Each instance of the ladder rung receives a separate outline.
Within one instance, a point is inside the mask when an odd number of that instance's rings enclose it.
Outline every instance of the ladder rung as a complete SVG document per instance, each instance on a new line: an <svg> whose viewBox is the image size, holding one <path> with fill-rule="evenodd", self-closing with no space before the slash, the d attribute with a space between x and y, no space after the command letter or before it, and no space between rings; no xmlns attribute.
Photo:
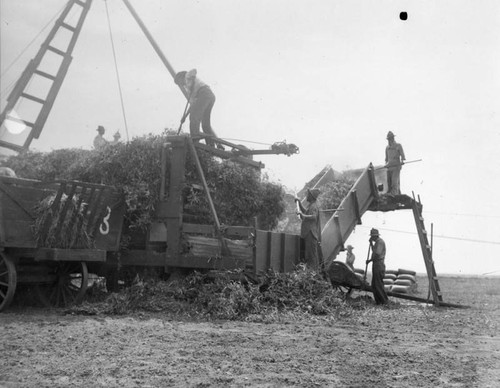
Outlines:
<svg viewBox="0 0 500 388"><path fill-rule="evenodd" d="M47 46L47 49L56 53L62 56L65 56L67 53L52 46Z"/></svg>
<svg viewBox="0 0 500 388"><path fill-rule="evenodd" d="M419 220L423 222L424 220L425 219L421 216L420 215Z"/></svg>
<svg viewBox="0 0 500 388"><path fill-rule="evenodd" d="M44 104L45 102L46 101L42 99L25 93L21 93L21 97L23 97L33 101L37 102L41 104Z"/></svg>
<svg viewBox="0 0 500 388"><path fill-rule="evenodd" d="M424 229L422 229L422 233L425 234L427 234L427 231Z"/></svg>
<svg viewBox="0 0 500 388"><path fill-rule="evenodd" d="M68 24L63 22L62 24L61 22L61 26L73 32L76 31L76 28Z"/></svg>
<svg viewBox="0 0 500 388"><path fill-rule="evenodd" d="M47 73L40 70L35 70L34 73L44 77L52 80L56 80L56 77L52 75Z"/></svg>
<svg viewBox="0 0 500 388"><path fill-rule="evenodd" d="M79 6L85 7L87 4L84 2L79 0L75 0L75 3L81 5Z"/></svg>
<svg viewBox="0 0 500 388"><path fill-rule="evenodd" d="M33 127L34 125L34 123L29 122L10 115L7 115L6 120L8 120L23 124L27 125L28 126Z"/></svg>

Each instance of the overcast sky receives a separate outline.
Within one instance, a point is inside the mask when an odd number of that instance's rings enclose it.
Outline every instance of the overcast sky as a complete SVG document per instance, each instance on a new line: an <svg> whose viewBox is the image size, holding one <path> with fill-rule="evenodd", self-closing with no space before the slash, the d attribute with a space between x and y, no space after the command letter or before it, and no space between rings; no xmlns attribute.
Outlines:
<svg viewBox="0 0 500 388"><path fill-rule="evenodd" d="M393 131L410 159L424 160L404 167L402 174L402 191L411 195L412 191L421 196L427 228L434 223L434 256L438 273L484 274L490 272L500 273L500 180L498 154L500 138L498 107L500 100L500 1L419 1L257 0L248 1L226 0L200 1L188 0L130 0L176 71L197 68L199 77L211 86L217 98L212 117L215 130L221 138L233 139L252 148L268 148L274 142L285 140L300 147L299 156L260 156L270 177L291 189L299 189L327 164L339 171L383 163L387 131ZM73 62L40 139L32 142L32 149L47 150L68 147L90 148L98 125L106 126L108 140L117 129L126 137L110 41L104 0L95 0L73 54ZM130 137L177 127L186 102L171 77L120 0L107 0L116 52ZM23 54L23 50L64 6L66 0L1 0L1 102L4 107L6 94L48 33L52 23ZM379 226L388 246L387 267L425 270L410 211L366 215L348 243L354 244L358 267L364 267L369 228ZM409 13L406 21L399 20L401 11Z"/></svg>

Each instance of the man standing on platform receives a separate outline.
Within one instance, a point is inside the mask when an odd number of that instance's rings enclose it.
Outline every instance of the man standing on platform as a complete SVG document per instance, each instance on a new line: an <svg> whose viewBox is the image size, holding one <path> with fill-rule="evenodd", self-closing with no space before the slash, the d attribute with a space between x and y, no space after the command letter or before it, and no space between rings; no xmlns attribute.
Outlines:
<svg viewBox="0 0 500 388"><path fill-rule="evenodd" d="M307 189L307 200L309 203L308 209L305 208L297 197L294 199L298 206L297 214L299 215L302 221L301 228L301 236L304 240L305 244L305 261L307 265L316 270L321 270L320 266L319 251L320 248L319 243L321 234L320 225L320 218L319 209L316 201L320 193L320 189Z"/></svg>
<svg viewBox="0 0 500 388"><path fill-rule="evenodd" d="M374 228L371 228L369 243L372 251L371 259L367 260L366 263L372 262L372 280L371 285L376 304L385 304L388 302L388 298L384 288L385 264L386 246L384 240L381 239L378 230Z"/></svg>
<svg viewBox="0 0 500 388"><path fill-rule="evenodd" d="M211 114L216 98L210 87L198 78L196 68L189 71L181 71L175 75L174 82L186 90L188 97L190 106L181 119L182 124L189 115L190 121L190 134L195 137L200 135L200 124L206 136L205 140L207 145L214 146L214 142L212 139L216 137L213 129L211 125ZM217 148L223 149L223 145L217 144Z"/></svg>
<svg viewBox="0 0 500 388"><path fill-rule="evenodd" d="M387 135L388 144L385 151L385 160L387 171L387 193L391 195L401 195L400 186L400 172L405 160L405 156L402 145L395 142L395 136L392 131L389 131Z"/></svg>

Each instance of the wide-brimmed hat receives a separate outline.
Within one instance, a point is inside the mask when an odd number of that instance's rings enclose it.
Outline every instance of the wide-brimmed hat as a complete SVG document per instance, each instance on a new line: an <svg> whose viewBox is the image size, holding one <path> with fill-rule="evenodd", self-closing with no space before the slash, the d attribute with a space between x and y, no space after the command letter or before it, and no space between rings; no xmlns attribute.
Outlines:
<svg viewBox="0 0 500 388"><path fill-rule="evenodd" d="M315 189L308 189L307 192L316 200L319 196L321 192L319 189L313 188Z"/></svg>
<svg viewBox="0 0 500 388"><path fill-rule="evenodd" d="M100 132L102 132L100 131L105 132L105 128L101 125L99 125L96 130L96 131Z"/></svg>
<svg viewBox="0 0 500 388"><path fill-rule="evenodd" d="M378 236L380 235L378 229L372 228L370 232L370 236Z"/></svg>
<svg viewBox="0 0 500 388"><path fill-rule="evenodd" d="M175 75L174 80L175 84L180 85L178 86L183 86L185 82L186 73L188 73L185 71L180 71Z"/></svg>
<svg viewBox="0 0 500 388"><path fill-rule="evenodd" d="M387 139L390 139L395 137L394 133L391 131L390 130L387 134Z"/></svg>

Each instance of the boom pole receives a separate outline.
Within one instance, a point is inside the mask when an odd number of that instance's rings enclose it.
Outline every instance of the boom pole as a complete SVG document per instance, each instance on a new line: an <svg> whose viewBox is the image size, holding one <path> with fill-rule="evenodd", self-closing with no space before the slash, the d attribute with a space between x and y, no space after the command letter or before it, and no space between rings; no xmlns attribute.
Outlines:
<svg viewBox="0 0 500 388"><path fill-rule="evenodd" d="M136 21L155 51L158 55L165 66L168 70L172 77L175 78L176 73L174 69L165 56L153 37L147 28L142 21L137 13L128 0L122 0ZM186 98L188 98L187 92L180 85L179 87L181 91Z"/></svg>

